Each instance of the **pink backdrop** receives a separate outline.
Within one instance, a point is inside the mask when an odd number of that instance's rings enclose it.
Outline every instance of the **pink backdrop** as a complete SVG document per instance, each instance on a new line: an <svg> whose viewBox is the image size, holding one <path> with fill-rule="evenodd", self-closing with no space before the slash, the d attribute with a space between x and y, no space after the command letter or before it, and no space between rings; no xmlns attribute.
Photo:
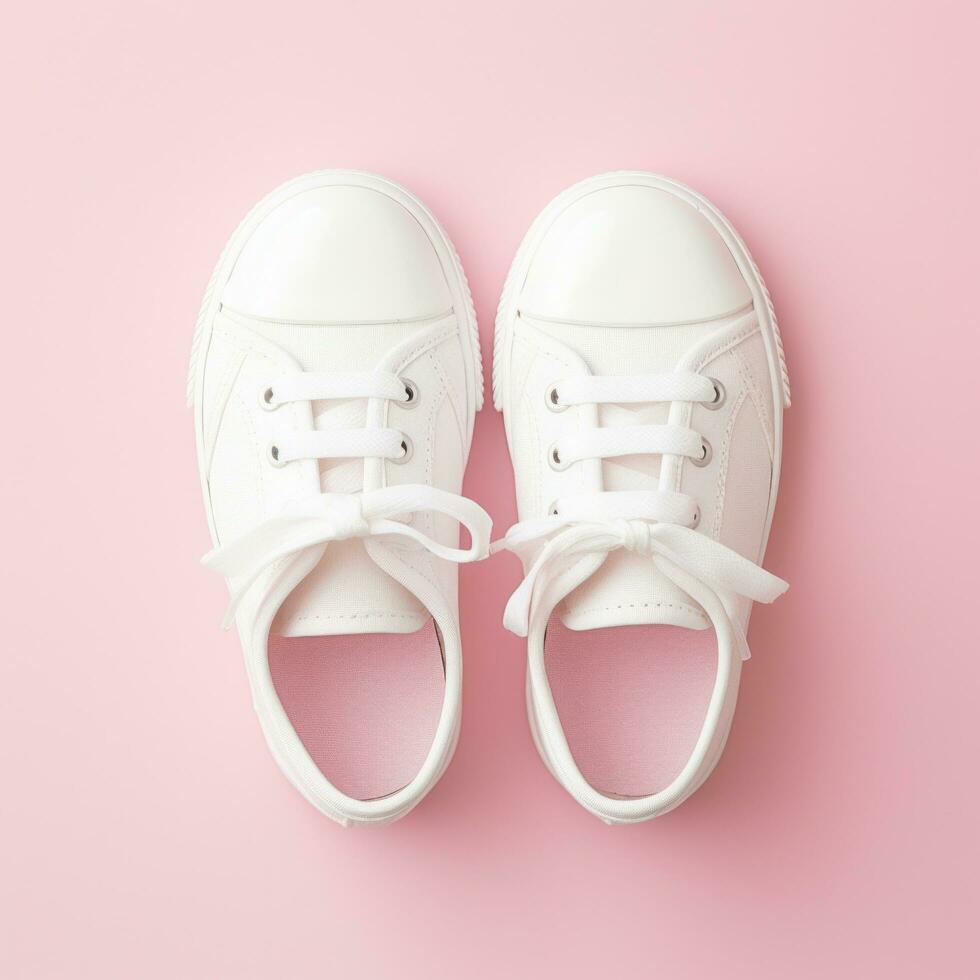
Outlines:
<svg viewBox="0 0 980 980"><path fill-rule="evenodd" d="M977 909L977 638L967 620L977 603L977 410L977 25L971 3L570 3L97 2L29 5L6 15L1 66L5 127L3 398L4 645L0 670L0 976L13 978L600 977L964 977L972 973ZM456 763L412 817L386 830L345 832L318 816L277 773L252 714L236 636L218 631L226 592L195 560L208 546L183 383L193 321L217 252L247 207L282 179L333 165L377 170L407 184L435 210L456 242L471 280L488 355L495 305L513 251L534 214L562 187L594 172L632 166L672 174L708 194L740 228L764 271L782 321L796 403L787 416L784 482L767 564L793 586L774 607L757 609L739 713L725 758L708 784L681 809L649 825L609 829L579 809L542 768L525 725L522 644L499 625L518 567L506 557L462 571L466 712ZM490 408L479 417L467 488L505 529L516 516L501 420Z"/></svg>

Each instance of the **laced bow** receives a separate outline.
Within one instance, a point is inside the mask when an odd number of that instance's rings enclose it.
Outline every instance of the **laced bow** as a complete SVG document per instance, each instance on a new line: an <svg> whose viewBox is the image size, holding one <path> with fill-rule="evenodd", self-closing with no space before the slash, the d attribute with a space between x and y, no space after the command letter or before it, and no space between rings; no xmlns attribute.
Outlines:
<svg viewBox="0 0 980 980"><path fill-rule="evenodd" d="M430 486L409 484L356 493L324 493L288 504L280 515L267 519L235 541L212 550L202 560L203 564L232 580L232 595L223 625L229 629L241 601L258 578L275 562L285 558L291 563L300 559L306 550L329 542L368 537L400 537L419 544L436 557L460 563L480 560L488 554L491 523L489 515L472 500ZM440 514L453 519L468 530L471 540L469 549L462 549L445 546L396 517L420 512Z"/></svg>
<svg viewBox="0 0 980 980"><path fill-rule="evenodd" d="M512 595L505 609L504 626L519 636L526 636L535 600L572 560L592 554L605 554L621 548L649 557L655 566L674 584L687 593L685 578L694 579L716 596L745 660L749 652L744 632L737 624L735 603L737 595L769 604L788 588L788 584L719 542L689 528L674 524L622 519L605 522L577 522L570 524L557 516L521 522L510 529L504 538L494 544L491 551L509 550L519 555L536 545L544 544L519 587Z"/></svg>

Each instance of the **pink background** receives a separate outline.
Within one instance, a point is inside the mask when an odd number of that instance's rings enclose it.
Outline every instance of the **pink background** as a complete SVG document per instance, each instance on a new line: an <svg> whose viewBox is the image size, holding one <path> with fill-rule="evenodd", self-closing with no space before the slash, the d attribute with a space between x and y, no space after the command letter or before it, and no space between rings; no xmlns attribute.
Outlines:
<svg viewBox="0 0 980 980"><path fill-rule="evenodd" d="M3 472L5 639L0 676L0 976L96 978L725 976L730 977L976 977L978 643L970 619L977 604L977 413L978 29L971 3L544 3L107 2L23 5L6 16L1 64L5 126ZM388 830L345 832L317 815L277 773L252 714L236 636L219 632L225 588L195 563L208 546L183 385L193 321L217 252L249 205L284 178L334 165L376 170L407 184L433 208L454 238L470 277L488 356L494 307L513 252L534 214L566 184L602 170L639 166L679 177L714 199L746 237L771 287L782 323L796 403L787 415L783 489L766 564L793 584L776 606L757 609L741 704L726 756L708 784L677 812L645 826L609 829L579 809L542 768L524 722L522 643L499 626L517 564L504 557L461 573L466 676L463 736L453 767L419 810ZM501 420L490 408L479 417L467 488L505 529L516 516Z"/></svg>

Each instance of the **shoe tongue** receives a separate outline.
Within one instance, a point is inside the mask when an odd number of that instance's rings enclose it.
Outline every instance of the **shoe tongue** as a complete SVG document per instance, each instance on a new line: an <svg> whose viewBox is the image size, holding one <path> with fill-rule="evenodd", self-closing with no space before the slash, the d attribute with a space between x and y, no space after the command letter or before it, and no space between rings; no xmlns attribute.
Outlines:
<svg viewBox="0 0 980 980"><path fill-rule="evenodd" d="M276 614L270 631L279 636L300 637L369 633L411 633L421 628L432 618L418 599L379 567L369 555L362 540L350 539L329 543L320 561L289 595ZM306 371L371 371L378 363L377 350L388 350L417 329L417 325L401 323L362 325L355 327L315 326L274 323L233 314L234 318L290 353ZM339 401L319 401L312 403L316 429L362 428L366 424L367 402L364 398ZM319 460L322 492L355 493L363 490L363 459Z"/></svg>
<svg viewBox="0 0 980 980"><path fill-rule="evenodd" d="M706 628L707 620L699 605L667 578L648 557L620 549L609 553L602 565L564 600L558 611L563 624L574 631L616 626L661 624L698 629ZM651 490L659 484L659 458L650 456L608 458L603 463L603 489L615 491ZM604 405L599 407L599 422L604 426L627 424L657 424L667 422L668 405L655 405L632 408L626 406Z"/></svg>
<svg viewBox="0 0 980 980"><path fill-rule="evenodd" d="M708 628L709 622L698 604L666 578L648 558L620 550L610 553L600 568L562 602L557 611L562 624L568 628L577 631L629 625L669 625L701 630Z"/></svg>
<svg viewBox="0 0 980 980"><path fill-rule="evenodd" d="M353 539L329 544L322 559L287 598L277 613L271 628L273 634L291 637L302 637L370 633L410 633L422 628L431 618L417 598L378 567L369 556L361 540Z"/></svg>
<svg viewBox="0 0 980 980"><path fill-rule="evenodd" d="M278 611L272 626L272 632L281 636L300 637L363 633L409 633L419 629L432 618L416 597L379 567L368 554L361 539L350 539L329 543L321 560L290 594ZM363 462L359 460L320 460L322 492L355 493L363 489ZM327 402L313 403L316 429L364 427L366 408L363 400L343 402L327 409Z"/></svg>
<svg viewBox="0 0 980 980"><path fill-rule="evenodd" d="M611 552L599 568L559 604L557 612L564 626L575 631L627 625L668 625L697 629L709 628L709 621L699 605L658 570L650 559L621 549ZM534 326L576 351L594 374L608 376L670 372L689 349L705 337L706 333L724 327L728 319L707 324L698 323L663 326L582 326L534 321ZM648 491L659 486L660 456L639 455L604 459L602 465L602 489L609 491ZM667 424L670 406L666 404L628 405L604 404L599 407L599 426Z"/></svg>

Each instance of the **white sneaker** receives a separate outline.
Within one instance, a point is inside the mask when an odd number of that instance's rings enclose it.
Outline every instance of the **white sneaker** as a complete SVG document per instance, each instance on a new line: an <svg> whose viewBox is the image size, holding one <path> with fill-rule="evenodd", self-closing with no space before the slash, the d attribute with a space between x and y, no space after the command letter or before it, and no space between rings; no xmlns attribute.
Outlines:
<svg viewBox="0 0 980 980"><path fill-rule="evenodd" d="M469 289L454 249L432 214L408 192L382 177L327 170L298 178L277 189L254 208L228 242L209 285L198 322L189 379L203 492L215 549L204 563L227 576L233 597L229 617L238 623L255 706L270 749L286 776L316 808L342 824L389 822L409 812L436 782L452 758L460 723L461 658L456 563L480 559L487 551L491 520L480 507L459 495L482 389L478 334ZM469 530L471 546L459 549L459 525Z"/></svg>
<svg viewBox="0 0 980 980"><path fill-rule="evenodd" d="M708 201L676 182L647 173L614 173L589 179L560 194L536 219L517 253L501 299L495 334L494 397L504 419L514 467L520 521L500 544L521 556L527 576L506 607L505 626L528 639L528 706L532 732L547 767L584 807L609 823L639 822L675 808L707 778L724 747L734 710L752 600L773 601L787 585L760 568L776 500L781 451L783 406L789 404L788 380L775 318L763 280L736 232Z"/></svg>

